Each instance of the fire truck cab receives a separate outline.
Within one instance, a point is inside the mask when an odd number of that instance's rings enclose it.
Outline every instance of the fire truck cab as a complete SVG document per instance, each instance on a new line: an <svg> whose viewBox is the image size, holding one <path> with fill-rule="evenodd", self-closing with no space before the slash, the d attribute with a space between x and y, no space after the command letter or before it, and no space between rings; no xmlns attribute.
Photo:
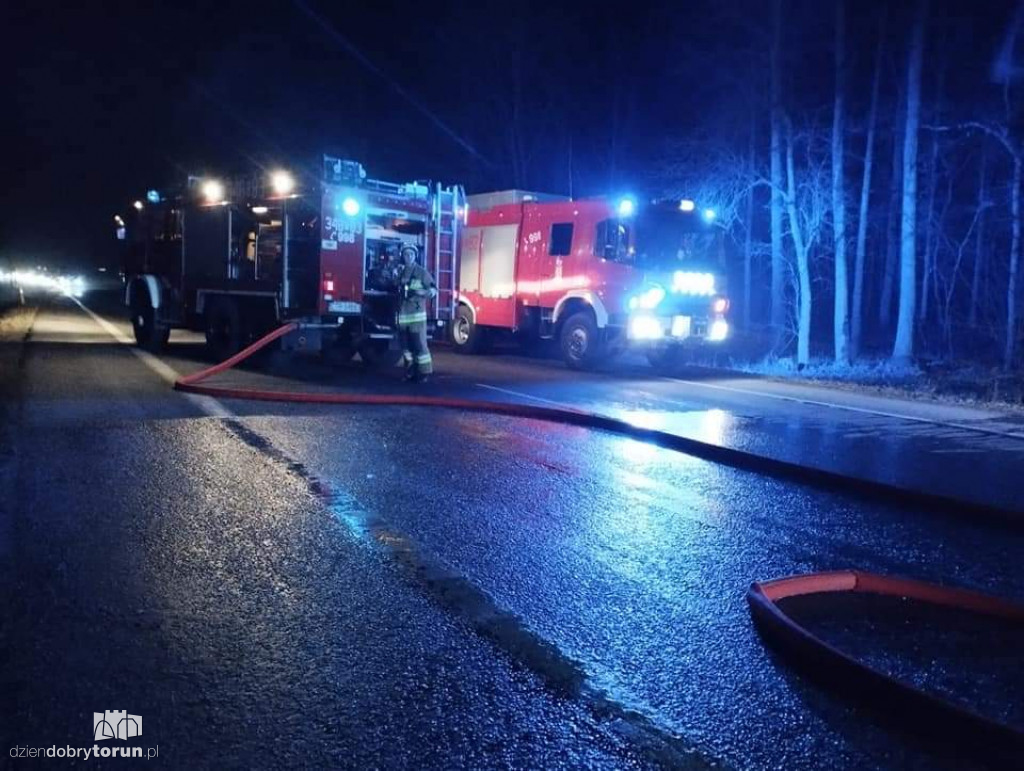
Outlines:
<svg viewBox="0 0 1024 771"><path fill-rule="evenodd" d="M684 358L695 345L718 344L728 335L722 264L723 239L710 208L698 213L692 201L655 202L640 206L630 198L616 200L600 198L578 200L517 190L468 196L469 216L463 233L457 302L451 336L457 352L481 352L496 333L510 332L526 338L557 338L565 361L572 368L590 368L628 347L642 348L654 366L667 369Z"/></svg>
<svg viewBox="0 0 1024 771"><path fill-rule="evenodd" d="M185 189L171 196L149 191L146 203L135 201L133 218L119 221L119 236L127 242L124 254L125 297L139 346L155 349L166 345L171 327L204 331L209 348L218 356L227 356L282 323L299 322L299 331L283 338L283 347L333 351L347 357L357 352L366 363L394 364L400 355L396 341L394 277L401 248L414 245L422 263L435 277L439 293L427 312L432 329L446 328L454 316L456 247L465 206L461 188L423 182L393 183L368 179L361 164L325 156L320 172L306 179L283 171L225 181L192 177Z"/></svg>

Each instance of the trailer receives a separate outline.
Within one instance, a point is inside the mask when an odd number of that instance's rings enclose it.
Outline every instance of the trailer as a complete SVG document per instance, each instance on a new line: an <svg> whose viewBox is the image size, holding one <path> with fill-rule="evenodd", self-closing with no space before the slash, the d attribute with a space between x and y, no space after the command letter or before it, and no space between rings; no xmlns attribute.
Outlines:
<svg viewBox="0 0 1024 771"><path fill-rule="evenodd" d="M590 368L628 348L641 349L656 368L669 369L686 360L698 346L720 346L729 334L724 272L724 240L712 209L699 209L692 200L658 201L640 205L631 198L576 199L517 190L468 196L469 216L462 237L457 300L451 336L456 352L481 353L498 335L513 335L523 340L557 339L565 362L574 369Z"/></svg>
<svg viewBox="0 0 1024 771"><path fill-rule="evenodd" d="M368 364L394 364L398 359L396 299L390 284L401 248L415 246L422 264L435 276L439 296L427 308L431 332L446 332L455 313L457 252L465 211L463 188L428 182L393 183L369 179L360 163L326 156L315 173L296 174L281 170L224 180L210 177L190 177L181 190L169 194L154 190L134 203L128 218L116 217L123 252L125 295L138 345L154 350L164 347L174 327L205 332L207 345L216 356L225 357L284 322L299 322L299 331L282 339L284 347L329 352L345 358L358 353Z"/></svg>

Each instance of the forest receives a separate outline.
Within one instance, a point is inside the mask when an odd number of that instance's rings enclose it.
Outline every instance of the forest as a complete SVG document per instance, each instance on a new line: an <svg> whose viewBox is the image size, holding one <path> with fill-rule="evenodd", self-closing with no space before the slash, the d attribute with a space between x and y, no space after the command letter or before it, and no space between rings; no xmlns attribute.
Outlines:
<svg viewBox="0 0 1024 771"><path fill-rule="evenodd" d="M582 193L642 185L654 196L688 196L716 209L731 246L730 283L737 350L748 356L793 357L798 367L823 358L841 366L863 359L905 368L924 362L965 362L1006 370L1020 369L1021 170L1024 160L1017 44L1023 13L1016 3L881 2L773 0L761 3L701 4L696 12L659 8L628 31L607 17L601 44L587 43L605 94L603 109L585 108L595 120L580 121L564 111L578 102L572 82L549 74L566 70L580 51L539 44L536 58L521 55L529 24L505 23L499 36L485 36L500 87L486 90L495 110L507 117L498 138L478 131L479 145L501 160L501 176L516 185ZM686 42L670 46L650 43L664 38ZM495 177L494 169L480 165L481 176Z"/></svg>
<svg viewBox="0 0 1024 771"><path fill-rule="evenodd" d="M47 28L55 46L72 52L88 44L89 56L48 57L31 49L18 53L22 94L59 93L61 98L26 102L9 128L26 149L8 159L25 185L7 190L0 239L10 254L68 246L101 262L110 243L109 219L129 190L158 186L183 175L296 162L326 153L360 160L379 179L429 178L464 183L470 192L518 187L556 193L690 198L716 210L729 246L729 289L736 358L836 363L875 362L910 368L952 362L1019 373L1022 368L1020 293L1022 127L1020 30L1023 16L1018 0L729 0L644 0L623 4L482 1L472 4L441 2L424 7L388 2L351 9L307 2L287 3L237 24L245 3L212 6L199 26L187 12L159 15L174 49L154 60L138 31L152 21L141 8L112 19L87 40L78 35L76 11ZM66 116L100 108L103 120L68 122Z"/></svg>

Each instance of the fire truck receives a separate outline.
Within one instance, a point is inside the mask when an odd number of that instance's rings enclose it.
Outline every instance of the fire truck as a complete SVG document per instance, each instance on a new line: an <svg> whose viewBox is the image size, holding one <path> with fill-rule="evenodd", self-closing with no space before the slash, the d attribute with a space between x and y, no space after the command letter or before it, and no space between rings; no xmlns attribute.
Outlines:
<svg viewBox="0 0 1024 771"><path fill-rule="evenodd" d="M481 353L498 334L513 333L524 339L556 339L567 366L579 369L590 368L628 347L642 349L654 367L667 370L686 360L697 346L721 344L729 334L726 316L729 304L724 285L724 240L712 209L699 209L692 200L658 201L639 205L633 198L600 198L576 200L545 194L513 190L468 196L468 222L463 232L456 308L450 334L457 352Z"/></svg>
<svg viewBox="0 0 1024 771"><path fill-rule="evenodd" d="M166 344L172 327L202 331L213 354L224 358L287 320L301 323L298 331L282 339L284 347L326 351L348 358L357 352L366 363L395 364L401 354L396 342L395 299L392 282L401 248L414 245L422 264L434 275L439 291L427 310L431 331L447 331L455 311L457 249L466 210L462 187L423 182L395 183L369 179L360 163L325 156L316 173L301 175L282 170L227 180L191 177L181 190L171 195L154 190L134 203L129 218L115 217L124 251L125 304L130 310L136 341L145 348L158 349Z"/></svg>

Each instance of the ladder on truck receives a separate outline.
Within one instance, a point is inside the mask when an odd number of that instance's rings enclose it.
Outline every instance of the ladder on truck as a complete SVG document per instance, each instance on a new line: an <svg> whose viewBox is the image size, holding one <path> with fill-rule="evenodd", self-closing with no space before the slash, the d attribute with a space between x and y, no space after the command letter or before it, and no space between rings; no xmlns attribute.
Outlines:
<svg viewBox="0 0 1024 771"><path fill-rule="evenodd" d="M438 183L435 189L433 209L434 234L431 264L428 268L434 277L437 285L438 293L435 303L435 319L447 326L454 319L457 297L457 276L460 238L466 212L465 193L461 185L445 187Z"/></svg>

